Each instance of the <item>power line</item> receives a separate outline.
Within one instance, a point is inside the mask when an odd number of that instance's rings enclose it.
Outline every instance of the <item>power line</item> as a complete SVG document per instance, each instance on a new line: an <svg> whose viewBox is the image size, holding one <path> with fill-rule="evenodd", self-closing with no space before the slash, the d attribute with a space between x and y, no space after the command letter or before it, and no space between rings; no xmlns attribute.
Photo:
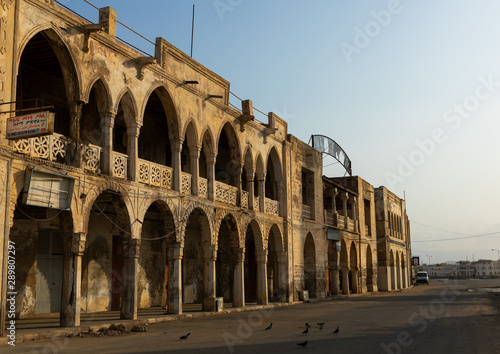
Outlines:
<svg viewBox="0 0 500 354"><path fill-rule="evenodd" d="M424 240L417 240L419 241L413 240L412 243L417 242L431 242L448 241L464 239L471 238L485 237L495 235L500 234L500 230L496 232L488 233L486 234L472 235L460 237L448 238L444 239Z"/></svg>
<svg viewBox="0 0 500 354"><path fill-rule="evenodd" d="M463 233L447 230L442 229L431 226L416 222L412 220L410 220L410 222L418 225L433 229L438 231L455 234L464 235L468 235Z"/></svg>

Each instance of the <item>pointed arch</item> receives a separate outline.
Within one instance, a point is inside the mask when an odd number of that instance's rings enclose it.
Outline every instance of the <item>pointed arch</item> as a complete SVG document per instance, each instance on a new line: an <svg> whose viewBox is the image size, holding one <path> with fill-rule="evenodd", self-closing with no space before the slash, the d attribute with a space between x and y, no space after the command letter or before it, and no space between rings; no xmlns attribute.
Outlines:
<svg viewBox="0 0 500 354"><path fill-rule="evenodd" d="M202 228L204 228L203 233L203 242L209 245L216 246L216 237L214 231L213 233L215 216L213 213L213 209L204 204L197 201L193 201L185 207L183 215L180 229L178 237L179 237L178 242L184 243L185 239L186 228L188 220L193 212L201 216L200 221Z"/></svg>
<svg viewBox="0 0 500 354"><path fill-rule="evenodd" d="M68 101L83 101L82 88L81 72L78 70L76 56L68 42L65 39L58 26L54 23L50 23L35 27L22 39L18 49L18 56L16 59L16 77L19 73L19 66L21 62L21 59L29 42L36 36L40 34L44 36L57 58L61 67L63 73L65 84L66 94Z"/></svg>
<svg viewBox="0 0 500 354"><path fill-rule="evenodd" d="M206 157L207 158L214 154L216 150L214 141L215 142L213 133L209 126L208 126L203 130L202 135L201 145Z"/></svg>
<svg viewBox="0 0 500 354"><path fill-rule="evenodd" d="M139 123L138 118L138 113L137 115L138 109L137 104L133 94L129 87L125 87L119 94L116 101L116 105L114 108L116 112L119 112L119 106L122 105L125 123L126 123L127 127L132 126Z"/></svg>
<svg viewBox="0 0 500 354"><path fill-rule="evenodd" d="M277 181L281 181L282 179L282 167L281 158L275 146L272 146L269 151L267 157L267 166L269 166L269 161L272 161L272 165L274 174Z"/></svg>
<svg viewBox="0 0 500 354"><path fill-rule="evenodd" d="M191 150L199 146L199 142L198 144L199 139L197 130L196 125L193 119L189 118L185 123L184 125L184 129L182 133L183 140L187 141L188 146L190 150Z"/></svg>
<svg viewBox="0 0 500 354"><path fill-rule="evenodd" d="M85 102L89 102L92 89L95 89L96 95L97 105L100 113L106 112L114 109L114 105L113 102L110 88L108 83L102 75L96 74L89 82L83 93L83 95Z"/></svg>
<svg viewBox="0 0 500 354"><path fill-rule="evenodd" d="M167 118L169 137L168 137L171 143L175 139L180 139L181 135L180 130L180 118L172 97L167 88L163 83L159 82L153 84L145 95L145 99L141 108L140 112L140 116L141 124L143 119L147 104L152 93L156 92L163 106L164 111Z"/></svg>

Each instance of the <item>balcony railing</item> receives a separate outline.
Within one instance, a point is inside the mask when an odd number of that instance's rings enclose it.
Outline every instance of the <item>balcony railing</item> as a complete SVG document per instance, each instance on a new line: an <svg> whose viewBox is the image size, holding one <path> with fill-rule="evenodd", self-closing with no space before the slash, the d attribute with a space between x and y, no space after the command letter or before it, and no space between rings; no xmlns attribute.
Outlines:
<svg viewBox="0 0 500 354"><path fill-rule="evenodd" d="M238 188L233 186L228 185L224 183L217 181L215 181L215 197L216 201L224 202L229 204L236 205L237 196L238 192Z"/></svg>
<svg viewBox="0 0 500 354"><path fill-rule="evenodd" d="M254 196L253 203L253 210L258 211L260 210L260 196Z"/></svg>
<svg viewBox="0 0 500 354"><path fill-rule="evenodd" d="M247 191L243 190L241 192L241 207L245 209L248 209L248 195L249 195Z"/></svg>
<svg viewBox="0 0 500 354"><path fill-rule="evenodd" d="M82 167L86 170L94 172L98 172L100 167L100 159L101 147L91 144L89 144L83 147L82 162Z"/></svg>
<svg viewBox="0 0 500 354"><path fill-rule="evenodd" d="M312 220L312 213L311 206L302 204L302 219Z"/></svg>
<svg viewBox="0 0 500 354"><path fill-rule="evenodd" d="M66 155L68 139L60 134L54 133L51 135L43 136L17 140L14 143L14 151L19 153L26 154L32 157L55 161L59 158L64 158Z"/></svg>
<svg viewBox="0 0 500 354"><path fill-rule="evenodd" d="M125 179L127 178L127 169L128 155L113 151L112 154L112 163L113 161L112 170L112 176Z"/></svg>
<svg viewBox="0 0 500 354"><path fill-rule="evenodd" d="M265 213L269 214L278 215L279 215L279 205L278 201L267 198L265 198Z"/></svg>
<svg viewBox="0 0 500 354"><path fill-rule="evenodd" d="M355 223L353 219L348 218L348 224L347 229L350 231L356 232L355 227Z"/></svg>
<svg viewBox="0 0 500 354"><path fill-rule="evenodd" d="M137 174L139 182L168 189L171 189L172 183L172 168L170 167L158 164L142 159L138 159L137 168Z"/></svg>
<svg viewBox="0 0 500 354"><path fill-rule="evenodd" d="M336 213L337 217L337 227L341 228L345 228L346 223L345 222L345 217L343 215L337 214Z"/></svg>
<svg viewBox="0 0 500 354"><path fill-rule="evenodd" d="M200 177L198 179L198 194L199 196L204 198L208 198L208 180L204 178Z"/></svg>
<svg viewBox="0 0 500 354"><path fill-rule="evenodd" d="M191 183L192 177L190 173L185 172L181 172L181 193L190 194L191 192Z"/></svg>
<svg viewBox="0 0 500 354"><path fill-rule="evenodd" d="M336 223L336 215L333 211L329 210L325 210L324 212L325 222L327 225L332 226L337 226Z"/></svg>

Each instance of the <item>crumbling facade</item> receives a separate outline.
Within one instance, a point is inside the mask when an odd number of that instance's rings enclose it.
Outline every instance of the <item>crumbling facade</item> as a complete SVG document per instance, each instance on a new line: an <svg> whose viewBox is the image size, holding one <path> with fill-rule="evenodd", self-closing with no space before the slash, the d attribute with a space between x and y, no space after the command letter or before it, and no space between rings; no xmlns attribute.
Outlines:
<svg viewBox="0 0 500 354"><path fill-rule="evenodd" d="M384 187L375 188L375 202L378 266L379 290L387 291L400 289L410 287L412 276L411 269L411 243L409 222L404 201L386 188Z"/></svg>
<svg viewBox="0 0 500 354"><path fill-rule="evenodd" d="M62 326L79 326L81 313L120 310L120 318L135 319L139 308L166 307L169 313L182 313L183 304L200 303L205 310L216 311L216 298L240 308L249 302L294 301L303 289L319 299L329 294L374 291L390 287L377 285L377 246L375 239L375 206L373 186L354 176L345 187L338 181L322 178L322 154L288 133L286 121L270 112L266 124L255 121L251 101L243 101L241 111L228 105L231 84L161 38L157 38L154 57L144 55L116 39L116 12L108 7L99 10L99 23L93 24L47 0L2 0L0 86L0 129L0 180L4 187L0 201L0 244L5 251L9 240L15 244L17 259L15 273L17 317L29 317L36 314L59 312ZM55 113L54 134L8 139L7 119L44 109ZM1 293L5 310L7 258L0 252L3 278ZM328 229L338 230L340 249L327 237Z"/></svg>

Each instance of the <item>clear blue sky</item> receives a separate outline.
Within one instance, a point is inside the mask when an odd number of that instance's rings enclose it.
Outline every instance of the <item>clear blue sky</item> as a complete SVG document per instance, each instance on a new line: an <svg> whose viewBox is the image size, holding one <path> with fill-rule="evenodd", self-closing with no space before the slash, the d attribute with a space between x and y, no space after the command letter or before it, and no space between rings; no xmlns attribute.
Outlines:
<svg viewBox="0 0 500 354"><path fill-rule="evenodd" d="M92 1L98 7L112 6L118 13L118 19L153 41L161 36L188 54L190 50L192 5L196 5L193 58L231 82L231 91L244 99L251 99L255 107L264 112L273 111L288 121L290 133L307 142L311 134L325 134L338 142L352 159L354 173L375 186L385 185L402 197L405 190L409 217L412 221L412 253L431 263L475 258L497 259L497 253L490 249L500 249L500 67L500 2L493 0L476 2L461 0L379 1L215 0L197 1L175 0L145 0L141 2L124 0ZM97 23L97 11L80 0L59 1ZM121 30L118 34L151 54L155 51L152 45ZM462 237L497 232L492 236L433 242L420 241ZM325 175L343 175L337 165L325 168Z"/></svg>

